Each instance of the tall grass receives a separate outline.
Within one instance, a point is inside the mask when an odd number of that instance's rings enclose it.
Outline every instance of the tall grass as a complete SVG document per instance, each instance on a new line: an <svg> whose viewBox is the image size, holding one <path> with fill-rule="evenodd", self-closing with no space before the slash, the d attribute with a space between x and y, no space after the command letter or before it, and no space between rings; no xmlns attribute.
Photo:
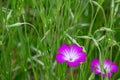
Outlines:
<svg viewBox="0 0 120 80"><path fill-rule="evenodd" d="M104 79L99 75L94 75L90 70L90 64L91 60L95 58L99 58L101 62L107 58L116 63L120 67L120 38L119 33L120 35L120 9L119 4L120 6L120 0L1 0L0 3L0 80L99 80ZM81 64L77 67L72 67L72 74L70 71L70 67L66 63L60 64L56 61L55 56L58 52L57 51L60 45L65 44L63 43L71 44L75 43L85 47L84 48L85 52L86 50L87 58L85 63ZM113 75L109 80L120 80L120 69L118 69L118 72L113 74ZM107 78L103 80L108 80Z"/></svg>

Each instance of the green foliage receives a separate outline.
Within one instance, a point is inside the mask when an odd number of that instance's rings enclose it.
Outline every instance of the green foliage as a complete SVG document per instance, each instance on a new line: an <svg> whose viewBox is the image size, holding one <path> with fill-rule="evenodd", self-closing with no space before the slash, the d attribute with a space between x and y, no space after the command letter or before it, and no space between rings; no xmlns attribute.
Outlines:
<svg viewBox="0 0 120 80"><path fill-rule="evenodd" d="M90 63L93 58L98 58L102 61L107 58L116 63L120 67L119 61L120 53L120 36L119 38L120 30L120 12L119 10L120 0L64 0L0 0L0 11L0 80L72 80L70 79L79 80L101 80L100 75L95 75L91 73L90 68ZM72 72L70 71L70 67L64 63L60 64L56 61L55 56L58 52L57 51L60 45L65 44L63 43L71 44L75 43L79 45L84 46L84 50L87 54L87 58L86 62L79 65L78 67L72 68ZM118 68L118 72L113 75L109 80L120 80L120 71Z"/></svg>

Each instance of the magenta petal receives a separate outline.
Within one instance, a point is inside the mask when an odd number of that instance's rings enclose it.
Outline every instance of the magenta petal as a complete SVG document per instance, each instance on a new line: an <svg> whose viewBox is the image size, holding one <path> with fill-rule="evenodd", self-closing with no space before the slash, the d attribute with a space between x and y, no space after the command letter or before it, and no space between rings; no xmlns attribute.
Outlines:
<svg viewBox="0 0 120 80"><path fill-rule="evenodd" d="M107 59L104 61L104 65L106 65L110 66L111 65L111 61Z"/></svg>
<svg viewBox="0 0 120 80"><path fill-rule="evenodd" d="M91 63L92 66L96 66L100 65L99 61L96 57Z"/></svg>
<svg viewBox="0 0 120 80"><path fill-rule="evenodd" d="M95 74L99 74L100 72L99 68L98 68L100 65L99 61L96 57L91 63L91 71L95 73Z"/></svg>
<svg viewBox="0 0 120 80"><path fill-rule="evenodd" d="M112 73L110 71L108 74L109 79L112 75Z"/></svg>
<svg viewBox="0 0 120 80"><path fill-rule="evenodd" d="M107 73L107 76L106 74L102 72L102 74L101 72L102 77L108 76L109 78L113 75L112 74L111 72Z"/></svg>
<svg viewBox="0 0 120 80"><path fill-rule="evenodd" d="M99 68L98 70L97 67L91 66L91 71L96 74L100 74Z"/></svg>
<svg viewBox="0 0 120 80"><path fill-rule="evenodd" d="M65 62L64 57L64 55L62 54L56 54L56 60L60 63L61 63Z"/></svg>
<svg viewBox="0 0 120 80"><path fill-rule="evenodd" d="M86 58L86 53L82 52L79 54L79 61L81 62L85 62Z"/></svg>
<svg viewBox="0 0 120 80"><path fill-rule="evenodd" d="M103 72L101 72L101 76L104 77L105 77L105 73Z"/></svg>
<svg viewBox="0 0 120 80"><path fill-rule="evenodd" d="M104 65L109 65L107 66L111 67L111 72L117 72L118 71L118 67L115 63L110 61L111 60L106 59L104 63Z"/></svg>
<svg viewBox="0 0 120 80"><path fill-rule="evenodd" d="M71 46L71 50L76 51L78 53L82 52L83 48L82 47L75 44L72 44Z"/></svg>
<svg viewBox="0 0 120 80"><path fill-rule="evenodd" d="M118 67L113 61L111 67L111 72L117 72L118 71Z"/></svg>
<svg viewBox="0 0 120 80"><path fill-rule="evenodd" d="M59 53L64 54L70 50L69 46L67 44L63 44L58 50Z"/></svg>
<svg viewBox="0 0 120 80"><path fill-rule="evenodd" d="M79 64L79 62L77 61L71 62L67 61L67 64L70 66L78 66Z"/></svg>
<svg viewBox="0 0 120 80"><path fill-rule="evenodd" d="M73 44L73 45L69 47L67 44L63 44L58 50L59 54L56 55L56 60L60 63L66 62L69 66L78 66L80 62L85 62L86 58L86 52L85 54L82 50L82 47L78 46L79 45Z"/></svg>
<svg viewBox="0 0 120 80"><path fill-rule="evenodd" d="M71 53L74 53L80 57L77 59L79 62L85 62L86 58L86 53L82 51L84 49L82 47L75 44L72 44L71 48L70 49Z"/></svg>
<svg viewBox="0 0 120 80"><path fill-rule="evenodd" d="M100 72L102 77L108 76L110 78L112 76L112 72L117 72L118 71L118 67L115 63L110 61L111 60L106 59L104 62L104 66L103 64L105 72L100 70L100 63L98 59L94 59L91 63L91 71L94 72L96 73L94 74L99 74ZM93 70L95 70L96 67L96 71ZM106 71L106 75L105 73Z"/></svg>

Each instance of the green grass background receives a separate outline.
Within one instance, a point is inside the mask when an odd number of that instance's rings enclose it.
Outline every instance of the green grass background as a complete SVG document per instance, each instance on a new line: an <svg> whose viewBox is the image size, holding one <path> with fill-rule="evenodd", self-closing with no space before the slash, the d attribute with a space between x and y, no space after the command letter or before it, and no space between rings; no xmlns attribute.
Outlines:
<svg viewBox="0 0 120 80"><path fill-rule="evenodd" d="M0 80L120 80L120 0L0 0ZM77 67L72 67L72 73L70 73L70 67L66 63L60 64L55 60L55 55L58 53L57 50L64 42L70 45L74 43L79 45L84 46L87 57L86 62L81 64ZM106 78L102 79L100 75L95 75L91 73L90 68L90 62L95 58L99 58L101 62L105 59L109 59L114 62L118 65L118 72L113 74L113 75L110 79Z"/></svg>

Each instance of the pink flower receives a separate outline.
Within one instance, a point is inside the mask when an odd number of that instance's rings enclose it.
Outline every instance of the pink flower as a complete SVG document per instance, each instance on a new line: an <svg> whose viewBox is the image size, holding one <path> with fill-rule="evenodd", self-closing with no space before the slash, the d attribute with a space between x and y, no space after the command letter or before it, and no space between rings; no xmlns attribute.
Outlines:
<svg viewBox="0 0 120 80"><path fill-rule="evenodd" d="M56 54L56 60L60 63L66 62L69 66L78 66L80 62L85 62L86 58L86 54L87 53L83 52L83 48L82 47L75 44L73 44L70 46L66 45L68 44L63 44L58 50L58 52L60 53Z"/></svg>
<svg viewBox="0 0 120 80"><path fill-rule="evenodd" d="M111 74L114 73L118 71L118 66L113 62L112 62L109 60L108 59L104 60L103 67L102 65L103 69L100 68L100 61L99 60L95 58L91 63L91 71L96 74L100 74L101 73L103 78L104 77L107 75L109 78L113 75Z"/></svg>

